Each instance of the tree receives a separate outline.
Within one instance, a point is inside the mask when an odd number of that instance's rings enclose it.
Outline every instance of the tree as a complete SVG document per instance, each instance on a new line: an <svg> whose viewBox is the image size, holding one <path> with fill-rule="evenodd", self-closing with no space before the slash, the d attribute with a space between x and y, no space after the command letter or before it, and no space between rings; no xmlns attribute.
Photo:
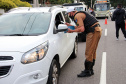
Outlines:
<svg viewBox="0 0 126 84"><path fill-rule="evenodd" d="M23 2L19 0L0 0L0 8L5 9L3 10L7 11L13 8L20 7L31 7L31 5L27 2Z"/></svg>
<svg viewBox="0 0 126 84"><path fill-rule="evenodd" d="M116 7L117 7L117 4L120 3L124 6L126 7L126 0L110 0L111 6ZM91 4L91 0L79 0L86 3L85 4L89 6L90 8ZM95 4L93 3L97 0L92 0L92 4Z"/></svg>
<svg viewBox="0 0 126 84"><path fill-rule="evenodd" d="M91 7L91 0L80 0L81 2L85 2L86 5L88 5L88 7ZM93 5L95 1L96 0L92 0L92 7Z"/></svg>
<svg viewBox="0 0 126 84"><path fill-rule="evenodd" d="M53 4L59 4L70 3L74 2L74 0L50 0L50 3Z"/></svg>

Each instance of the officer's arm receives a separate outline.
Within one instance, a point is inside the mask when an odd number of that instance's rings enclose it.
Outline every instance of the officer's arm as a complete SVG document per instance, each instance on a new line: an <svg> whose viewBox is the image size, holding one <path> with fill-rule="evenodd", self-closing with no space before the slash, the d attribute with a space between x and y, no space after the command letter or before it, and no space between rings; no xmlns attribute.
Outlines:
<svg viewBox="0 0 126 84"><path fill-rule="evenodd" d="M68 33L79 32L84 32L85 30L84 26L80 26L80 27L75 29L75 30L68 29Z"/></svg>

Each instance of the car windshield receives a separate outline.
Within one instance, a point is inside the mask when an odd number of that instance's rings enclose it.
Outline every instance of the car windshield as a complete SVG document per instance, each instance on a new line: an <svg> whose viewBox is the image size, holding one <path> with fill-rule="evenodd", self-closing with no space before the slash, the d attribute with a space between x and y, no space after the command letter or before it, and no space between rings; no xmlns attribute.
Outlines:
<svg viewBox="0 0 126 84"><path fill-rule="evenodd" d="M109 4L105 3L103 4L95 4L95 10L98 11L106 11L110 9L110 8Z"/></svg>
<svg viewBox="0 0 126 84"><path fill-rule="evenodd" d="M76 7L74 8L78 11L83 11L83 7Z"/></svg>
<svg viewBox="0 0 126 84"><path fill-rule="evenodd" d="M50 22L51 17L51 13L23 13L21 14L18 13L14 14L5 14L1 16L0 17L0 35L4 35L7 36L5 35L15 36L30 35L38 35L45 34L48 30Z"/></svg>

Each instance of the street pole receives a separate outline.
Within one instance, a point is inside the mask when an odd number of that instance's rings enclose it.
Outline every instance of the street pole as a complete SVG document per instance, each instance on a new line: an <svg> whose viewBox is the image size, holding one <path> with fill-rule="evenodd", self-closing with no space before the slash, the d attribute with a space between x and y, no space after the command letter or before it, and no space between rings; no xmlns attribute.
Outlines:
<svg viewBox="0 0 126 84"><path fill-rule="evenodd" d="M81 0L77 0L77 3L81 2L79 1Z"/></svg>
<svg viewBox="0 0 126 84"><path fill-rule="evenodd" d="M74 3L77 3L77 0L74 0Z"/></svg>
<svg viewBox="0 0 126 84"><path fill-rule="evenodd" d="M39 7L39 5L38 0L33 0L33 7Z"/></svg>
<svg viewBox="0 0 126 84"><path fill-rule="evenodd" d="M92 6L92 0L91 1L91 8Z"/></svg>

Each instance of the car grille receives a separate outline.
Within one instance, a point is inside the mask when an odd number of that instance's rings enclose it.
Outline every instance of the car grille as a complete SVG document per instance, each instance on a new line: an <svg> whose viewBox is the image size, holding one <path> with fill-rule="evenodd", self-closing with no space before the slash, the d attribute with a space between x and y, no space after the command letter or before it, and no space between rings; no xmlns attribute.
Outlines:
<svg viewBox="0 0 126 84"><path fill-rule="evenodd" d="M5 66L1 65L0 66L0 78L2 78L9 75L12 69L13 65L3 65ZM13 57L11 56L0 56L0 62L8 61L9 59L9 61L13 60Z"/></svg>
<svg viewBox="0 0 126 84"><path fill-rule="evenodd" d="M7 60L13 60L13 57L9 56L0 56L0 61Z"/></svg>
<svg viewBox="0 0 126 84"><path fill-rule="evenodd" d="M104 14L100 14L97 16L107 16Z"/></svg>
<svg viewBox="0 0 126 84"><path fill-rule="evenodd" d="M0 66L0 77L7 76L9 73L11 69L11 66Z"/></svg>

